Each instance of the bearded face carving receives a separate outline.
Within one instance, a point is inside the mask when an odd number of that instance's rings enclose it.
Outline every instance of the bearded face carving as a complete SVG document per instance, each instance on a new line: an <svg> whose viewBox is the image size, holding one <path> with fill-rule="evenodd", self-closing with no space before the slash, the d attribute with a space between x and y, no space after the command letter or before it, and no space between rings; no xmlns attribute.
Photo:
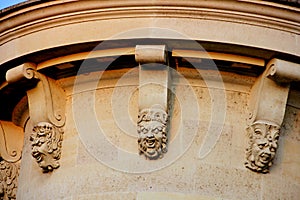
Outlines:
<svg viewBox="0 0 300 200"><path fill-rule="evenodd" d="M58 161L60 158L62 142L62 134L63 134L62 130L58 128L47 122L40 122L34 127L33 132L30 138L32 142L32 156L35 158L39 165L43 170L43 172L48 172L59 167L59 163Z"/></svg>
<svg viewBox="0 0 300 200"><path fill-rule="evenodd" d="M16 198L17 189L19 172L20 167L19 162L13 163L8 162L4 160L1 160L0 163L0 199L3 200L15 200Z"/></svg>
<svg viewBox="0 0 300 200"><path fill-rule="evenodd" d="M251 131L249 148L246 150L247 160L245 164L246 167L253 171L261 173L268 173L271 166L276 153L278 147L279 131L280 127L276 125L272 124L265 123L259 122L255 122L250 128Z"/></svg>
<svg viewBox="0 0 300 200"><path fill-rule="evenodd" d="M137 128L139 136L138 142L139 150L139 154L144 154L147 159L155 159L163 157L163 153L167 153L167 121L168 115L164 110L156 108L150 109L145 109L141 111L138 117Z"/></svg>

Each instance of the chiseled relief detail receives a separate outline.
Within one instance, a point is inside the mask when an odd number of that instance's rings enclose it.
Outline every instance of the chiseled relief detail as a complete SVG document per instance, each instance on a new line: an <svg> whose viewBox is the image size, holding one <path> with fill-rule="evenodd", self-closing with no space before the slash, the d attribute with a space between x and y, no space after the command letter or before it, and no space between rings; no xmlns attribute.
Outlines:
<svg viewBox="0 0 300 200"><path fill-rule="evenodd" d="M32 155L37 161L39 165L43 170L43 172L46 172L53 171L53 169L57 169L60 165L58 161L59 161L61 154L62 141L63 137L63 133L62 129L55 126L50 123L46 122L39 122L33 129L30 139L32 142Z"/></svg>
<svg viewBox="0 0 300 200"><path fill-rule="evenodd" d="M1 160L0 163L0 200L14 200L16 199L17 187L17 181L19 173L19 169L20 167L18 161L17 163L13 163L5 161L6 160Z"/></svg>
<svg viewBox="0 0 300 200"><path fill-rule="evenodd" d="M278 142L279 136L280 126L276 125L276 124L258 121L251 125L250 130L250 143L249 148L246 149L246 157L247 161L245 162L245 166L251 170L256 172L263 173L268 173L269 169L272 165L278 146Z"/></svg>
<svg viewBox="0 0 300 200"><path fill-rule="evenodd" d="M167 126L168 114L164 110L157 108L152 108L150 109L145 109L141 110L138 117L137 128L139 136L138 142L139 152L140 154L144 154L147 159L155 159L163 157L163 153L167 153Z"/></svg>

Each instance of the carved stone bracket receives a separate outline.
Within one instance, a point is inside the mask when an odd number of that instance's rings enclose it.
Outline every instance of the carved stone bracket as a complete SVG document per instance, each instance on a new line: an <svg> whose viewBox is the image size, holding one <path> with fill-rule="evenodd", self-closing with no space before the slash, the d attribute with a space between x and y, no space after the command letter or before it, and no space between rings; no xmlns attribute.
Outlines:
<svg viewBox="0 0 300 200"><path fill-rule="evenodd" d="M12 200L16 199L17 187L19 171L20 165L19 167L19 162L15 163L8 162L4 160L0 161L0 199L3 200Z"/></svg>
<svg viewBox="0 0 300 200"><path fill-rule="evenodd" d="M135 51L135 58L139 64L139 113L137 125L138 133L139 137L138 144L139 153L144 155L148 159L153 159L162 158L163 154L167 152L167 143L168 137L167 132L168 112L167 114L168 106L168 87L170 75L169 74L169 66L164 64L167 63L166 45L137 45Z"/></svg>
<svg viewBox="0 0 300 200"><path fill-rule="evenodd" d="M34 125L33 132L31 136L32 146L32 155L37 161L45 173L59 167L58 159L60 159L61 145L63 132L62 129L65 123L65 94L62 88L56 84L54 80L36 71L36 65L32 63L24 63L24 64L7 71L6 78L8 83L15 83L19 82L26 83L31 82L36 83L35 86L27 90L30 119Z"/></svg>
<svg viewBox="0 0 300 200"><path fill-rule="evenodd" d="M17 126L11 122L5 121L0 121L0 200L9 200L16 199L17 183L18 176L19 172L19 165L22 153L23 141L24 136L22 128Z"/></svg>
<svg viewBox="0 0 300 200"><path fill-rule="evenodd" d="M288 96L290 84L291 81L300 81L300 65L293 63L277 59L272 59L268 64L265 71L258 79L252 88L250 100L250 110L248 122L249 146L246 150L246 159L245 166L250 170L261 173L268 173L269 169L272 165L278 145L279 134L281 125L285 114L286 104Z"/></svg>
<svg viewBox="0 0 300 200"><path fill-rule="evenodd" d="M8 162L17 162L21 158L23 142L23 132L22 128L16 126L11 122L0 121L0 157L4 160Z"/></svg>

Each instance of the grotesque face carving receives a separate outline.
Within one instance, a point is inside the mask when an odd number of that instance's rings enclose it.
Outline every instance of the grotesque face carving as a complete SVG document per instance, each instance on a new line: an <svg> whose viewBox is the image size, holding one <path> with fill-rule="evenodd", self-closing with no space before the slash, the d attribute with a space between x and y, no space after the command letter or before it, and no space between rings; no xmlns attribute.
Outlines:
<svg viewBox="0 0 300 200"><path fill-rule="evenodd" d="M32 155L37 161L44 172L52 171L54 169L58 168L59 166L58 160L60 157L62 138L62 131L51 124L46 122L40 122L34 127L33 132L30 138L32 142Z"/></svg>
<svg viewBox="0 0 300 200"><path fill-rule="evenodd" d="M267 173L269 172L269 168L272 164L278 145L279 133L279 126L272 124L263 123L259 122L257 122L252 125L251 130L252 133L250 137L250 145L248 149L247 150L247 158L246 167L254 171L263 173Z"/></svg>
<svg viewBox="0 0 300 200"><path fill-rule="evenodd" d="M161 158L166 151L167 153L167 137L166 128L167 118L167 114L164 110L160 109L153 108L151 109L145 109L140 112L138 119L138 131L139 137L138 141L140 154L144 154L148 159L154 159Z"/></svg>
<svg viewBox="0 0 300 200"><path fill-rule="evenodd" d="M17 181L19 174L19 162L14 163L8 162L4 160L1 160L0 163L0 199L7 199L11 200L16 199L17 187L17 185L18 181Z"/></svg>

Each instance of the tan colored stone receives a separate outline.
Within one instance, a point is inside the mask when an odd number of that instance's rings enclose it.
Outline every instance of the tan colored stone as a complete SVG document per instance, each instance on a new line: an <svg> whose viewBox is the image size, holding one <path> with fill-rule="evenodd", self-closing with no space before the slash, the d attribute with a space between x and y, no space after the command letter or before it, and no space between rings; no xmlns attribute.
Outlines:
<svg viewBox="0 0 300 200"><path fill-rule="evenodd" d="M275 74L298 82L298 64L294 63L300 55L299 48L299 8L266 1L218 1L170 0L138 1L134 0L90 1L66 1L37 2L33 5L2 13L0 17L0 66L1 72L0 97L9 93L13 103L21 92L22 86L15 87L14 83L29 78L31 74L24 74L24 68L14 68L22 61L36 61L37 73L43 78L55 77L60 80L49 79L51 84L55 84L52 97L42 100L48 93L36 91L48 86L47 82L38 85L29 96L30 120L25 110L20 109L19 116L6 123L11 127L12 122L24 128L24 141L17 199L184 199L298 199L300 179L299 174L300 165L299 156L299 101L295 94L291 101L285 101L288 92L287 88L277 90L280 86L271 79L271 87L261 91L262 96L254 98L262 103L258 110L258 118L271 118L279 124L284 119L278 143L279 147L269 174L264 175L250 172L243 167L247 139L246 130L251 89L270 58L278 55L288 61L280 61L280 67L275 69ZM170 106L170 121L168 153L161 159L153 160L140 159L136 146L137 141L136 123L138 119L140 90L142 94L157 92L150 98L142 98L146 108L156 100L161 104ZM49 119L51 123L65 129L61 150L60 168L49 173L42 173L37 164L32 162L30 136L33 128L40 120L49 123L48 113L55 115L57 109L44 111L45 103L52 99L57 100L49 102L55 106L66 105L62 112L66 114L66 123L57 124ZM134 49L138 44L173 45L170 50L172 73L171 89L173 93L172 101L168 102L164 87L151 87L138 89L140 82L139 69L133 59ZM97 71L73 76L79 66L79 61L93 59L95 65L87 67ZM155 73L145 75L142 80L150 78L166 85L166 73ZM103 63L112 61L119 56L123 56L116 60L122 62L121 69L110 68L103 72ZM17 145L23 143L21 138L6 134L8 142ZM187 65L190 57L199 63L197 70ZM207 58L214 59L222 71L212 65L206 66ZM89 48L98 42L104 44L91 53ZM160 62L165 61L165 55L161 54L153 60ZM197 44L206 44L211 52L206 52ZM152 60L147 53L140 62ZM286 64L294 65L286 75ZM265 107L274 108L276 112L267 112ZM298 92L297 83L293 83L294 92ZM12 68L8 74L6 82L3 75ZM274 103L271 97L275 97L280 103ZM19 128L7 132L21 132ZM184 53L184 58L180 57L179 53ZM286 102L288 106L285 113Z"/></svg>
<svg viewBox="0 0 300 200"><path fill-rule="evenodd" d="M221 198L219 198L207 197L203 195L191 194L170 193L163 192L157 193L153 193L147 192L145 193L138 193L137 198L137 200L150 200L154 199L161 200L217 200Z"/></svg>
<svg viewBox="0 0 300 200"><path fill-rule="evenodd" d="M113 193L109 194L96 194L80 195L70 198L73 200L98 200L102 199L113 200L132 200L136 199L136 194L134 193Z"/></svg>
<svg viewBox="0 0 300 200"><path fill-rule="evenodd" d="M210 195L216 197L227 199L259 199L262 190L261 183L261 177L257 174L249 173L246 169L242 169L228 168L225 166L220 165L202 164L203 165L198 165L195 176L195 190L200 193L204 195Z"/></svg>

